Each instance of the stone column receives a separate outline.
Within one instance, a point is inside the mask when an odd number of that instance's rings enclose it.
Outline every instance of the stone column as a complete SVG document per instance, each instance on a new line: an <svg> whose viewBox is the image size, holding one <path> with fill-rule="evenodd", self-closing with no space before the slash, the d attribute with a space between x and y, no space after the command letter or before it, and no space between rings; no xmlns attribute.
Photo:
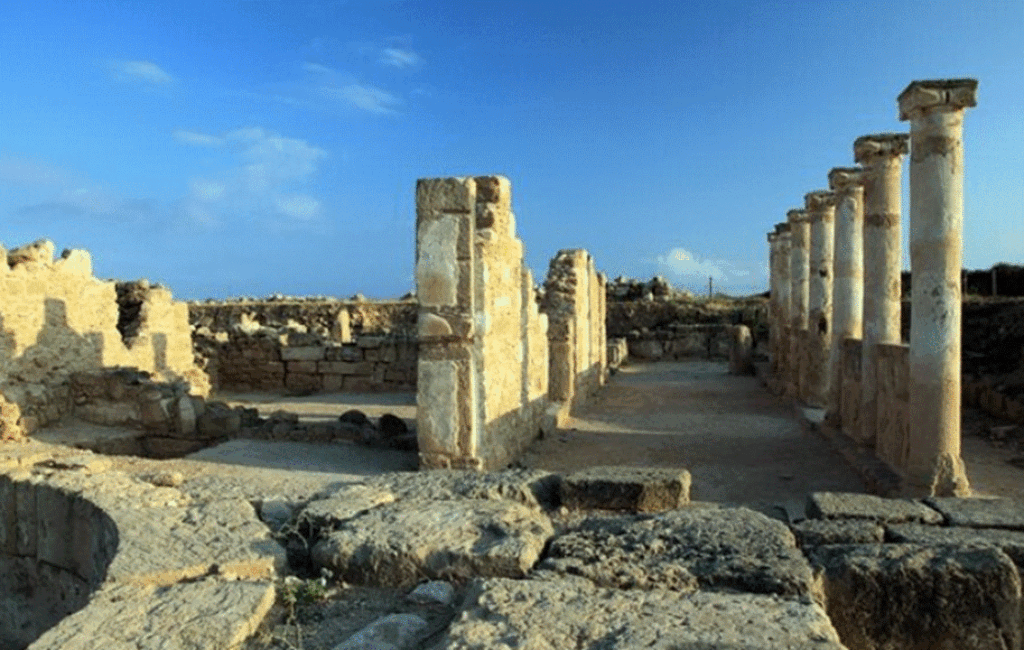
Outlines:
<svg viewBox="0 0 1024 650"><path fill-rule="evenodd" d="M790 227L788 223L781 223L775 225L775 239L777 250L778 268L773 273L777 279L778 298L774 301L778 311L774 324L778 327L777 353L778 357L777 369L774 379L776 386L784 388L789 374L790 327L791 319L790 237Z"/></svg>
<svg viewBox="0 0 1024 650"><path fill-rule="evenodd" d="M808 348L805 355L806 368L803 374L806 380L805 401L810 405L823 408L826 404L830 377L828 365L832 334L832 304L834 221L836 199L835 194L829 191L818 191L805 194L805 204L810 222L810 266L808 300Z"/></svg>
<svg viewBox="0 0 1024 650"><path fill-rule="evenodd" d="M859 137L854 142L854 158L863 167L864 199L864 224L863 228L864 274L861 406L861 428L859 432L847 432L865 446L875 447L877 428L877 388L878 344L900 344L901 296L901 157L908 152L908 134L887 133Z"/></svg>
<svg viewBox="0 0 1024 650"><path fill-rule="evenodd" d="M790 378L787 393L797 397L802 397L801 365L803 334L807 330L808 318L809 233L809 224L805 210L790 210L787 214L791 237L790 242L790 276L791 280L790 301L790 340L789 363Z"/></svg>
<svg viewBox="0 0 1024 650"><path fill-rule="evenodd" d="M910 206L910 242L912 290L910 357L909 439L905 469L913 492L941 496L965 496L970 490L960 451L961 360L961 292L963 201L963 157L962 126L965 108L976 106L977 81L972 79L914 81L898 96L900 119L911 121Z"/></svg>
<svg viewBox="0 0 1024 650"><path fill-rule="evenodd" d="M767 239L769 246L769 294L768 311L769 345L768 351L770 366L770 376L778 376L779 368L780 326L781 328L780 311L778 303L780 290L779 285L779 269L780 261L778 241L776 232L774 230L767 233Z"/></svg>
<svg viewBox="0 0 1024 650"><path fill-rule="evenodd" d="M843 340L848 339L860 339L862 334L863 290L863 176L860 168L833 168L828 175L830 188L836 193L837 201L835 221L834 244L833 327L829 359L830 380L826 419L833 426L841 425L840 411L843 386Z"/></svg>

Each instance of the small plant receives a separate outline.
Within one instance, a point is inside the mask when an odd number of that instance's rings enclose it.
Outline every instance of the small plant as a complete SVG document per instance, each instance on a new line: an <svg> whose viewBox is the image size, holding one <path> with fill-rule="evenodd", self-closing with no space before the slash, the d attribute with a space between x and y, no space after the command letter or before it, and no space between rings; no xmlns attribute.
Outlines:
<svg viewBox="0 0 1024 650"><path fill-rule="evenodd" d="M292 612L296 609L322 603L328 599L330 595L328 584L329 575L326 571L324 576L316 579L297 580L286 580L281 592L281 600Z"/></svg>

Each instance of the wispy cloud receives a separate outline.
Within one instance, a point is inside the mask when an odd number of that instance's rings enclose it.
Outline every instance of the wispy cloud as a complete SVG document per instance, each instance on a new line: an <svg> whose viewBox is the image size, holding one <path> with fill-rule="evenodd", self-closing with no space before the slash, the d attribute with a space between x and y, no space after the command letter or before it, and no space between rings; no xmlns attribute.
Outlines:
<svg viewBox="0 0 1024 650"><path fill-rule="evenodd" d="M393 47L383 48L380 60L381 63L388 66L405 69L413 67L419 64L422 60L420 56L412 50Z"/></svg>
<svg viewBox="0 0 1024 650"><path fill-rule="evenodd" d="M317 74L330 74L334 73L334 70L327 66L312 62L304 62L302 65L302 69L306 72Z"/></svg>
<svg viewBox="0 0 1024 650"><path fill-rule="evenodd" d="M173 77L156 64L148 61L120 61L115 64L115 69L123 75L131 79L156 85L167 85L174 81Z"/></svg>
<svg viewBox="0 0 1024 650"><path fill-rule="evenodd" d="M209 225L217 225L232 221L260 221L278 224L311 221L321 214L321 201L300 189L311 180L326 152L303 140L285 137L259 127L250 127L231 131L219 136L180 130L173 134L177 141L190 146L221 147L233 153L237 163L215 178L193 178L189 184L189 193L180 201L180 210L189 221Z"/></svg>
<svg viewBox="0 0 1024 650"><path fill-rule="evenodd" d="M332 87L323 89L326 93L334 95L356 107L374 114L393 114L397 112L396 108L402 103L395 95L376 87L354 83L343 87L337 88Z"/></svg>
<svg viewBox="0 0 1024 650"><path fill-rule="evenodd" d="M733 262L725 260L709 260L703 259L683 247L674 247L662 255L656 256L655 261L659 272L667 277L675 284L693 288L705 286L710 277L717 285L729 289L753 287L757 281L752 271L758 271L750 264Z"/></svg>

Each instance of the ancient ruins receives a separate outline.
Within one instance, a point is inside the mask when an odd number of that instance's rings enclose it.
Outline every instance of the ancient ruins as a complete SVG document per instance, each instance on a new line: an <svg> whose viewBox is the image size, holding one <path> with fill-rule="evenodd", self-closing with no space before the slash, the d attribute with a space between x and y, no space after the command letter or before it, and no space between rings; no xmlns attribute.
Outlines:
<svg viewBox="0 0 1024 650"><path fill-rule="evenodd" d="M921 648L1024 649L1024 502L972 498L961 450L961 402L1024 423L1024 390L1011 394L1008 379L1022 364L984 351L1024 341L1024 302L994 316L994 303L964 307L965 363L961 364L961 289L1024 290L1024 275L998 268L961 276L962 117L975 102L975 80L912 82L896 101L910 132L867 135L853 142L855 167L832 168L826 190L813 190L769 234L769 294L741 299L695 298L664 281L608 280L587 250L569 247L554 254L543 280L535 281L516 230L510 179L494 176L420 179L416 185L415 293L398 300L272 297L183 304L162 286L95 279L85 251L56 252L47 240L0 252L0 480L0 647L39 650L113 648L376 650L528 648L847 649ZM737 477L696 453L674 467L672 445L693 432L673 430L665 400L705 412L689 421L723 433L693 449L759 470L787 443L806 447L793 463L824 465L828 487L804 490L798 472L770 473L767 493L793 483L800 501L702 499ZM615 426L621 439L644 439L647 462L628 461L624 445L584 468L556 471L522 463L543 442L577 450L609 444ZM270 405L323 406L340 395L379 401L410 416L353 409L316 418ZM902 160L909 155L910 285L900 273ZM265 449L276 455L303 454L309 468L254 458ZM740 389L757 395L741 418L734 412ZM830 445L851 462L852 469L831 466ZM657 388L644 368L668 368ZM217 462L231 451L256 463ZM610 396L625 396L626 417Z"/></svg>

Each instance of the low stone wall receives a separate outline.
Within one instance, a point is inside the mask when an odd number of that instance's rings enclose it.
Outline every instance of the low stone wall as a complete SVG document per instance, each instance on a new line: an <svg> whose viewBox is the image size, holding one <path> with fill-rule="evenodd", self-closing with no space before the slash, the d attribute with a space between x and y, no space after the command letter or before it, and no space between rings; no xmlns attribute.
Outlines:
<svg viewBox="0 0 1024 650"><path fill-rule="evenodd" d="M899 471L905 470L909 449L909 346L904 344L878 344L877 376L878 404L876 443L876 453L880 459Z"/></svg>
<svg viewBox="0 0 1024 650"><path fill-rule="evenodd" d="M855 439L859 438L862 425L861 418L862 354L862 339L847 338L843 342L841 354L841 377L843 383L840 398L840 421L844 430L850 437Z"/></svg>
<svg viewBox="0 0 1024 650"><path fill-rule="evenodd" d="M65 416L73 408L67 377L76 372L115 367L132 367L168 381L185 381L192 393L205 394L209 389L207 376L194 363L185 304L173 301L169 290L143 281L131 283L98 280L92 276L91 258L87 252L67 250L55 261L53 242L43 240L8 252L0 245L0 439L18 438Z"/></svg>
<svg viewBox="0 0 1024 650"><path fill-rule="evenodd" d="M194 344L216 389L236 391L286 391L295 393L407 391L415 389L417 349L414 327L417 304L411 300L378 302L316 300L258 301L190 304Z"/></svg>
<svg viewBox="0 0 1024 650"><path fill-rule="evenodd" d="M671 327L653 332L635 334L626 337L630 358L646 361L657 361L678 360L692 358L728 359L731 344L730 339L730 325L715 323L713 324L675 324Z"/></svg>

